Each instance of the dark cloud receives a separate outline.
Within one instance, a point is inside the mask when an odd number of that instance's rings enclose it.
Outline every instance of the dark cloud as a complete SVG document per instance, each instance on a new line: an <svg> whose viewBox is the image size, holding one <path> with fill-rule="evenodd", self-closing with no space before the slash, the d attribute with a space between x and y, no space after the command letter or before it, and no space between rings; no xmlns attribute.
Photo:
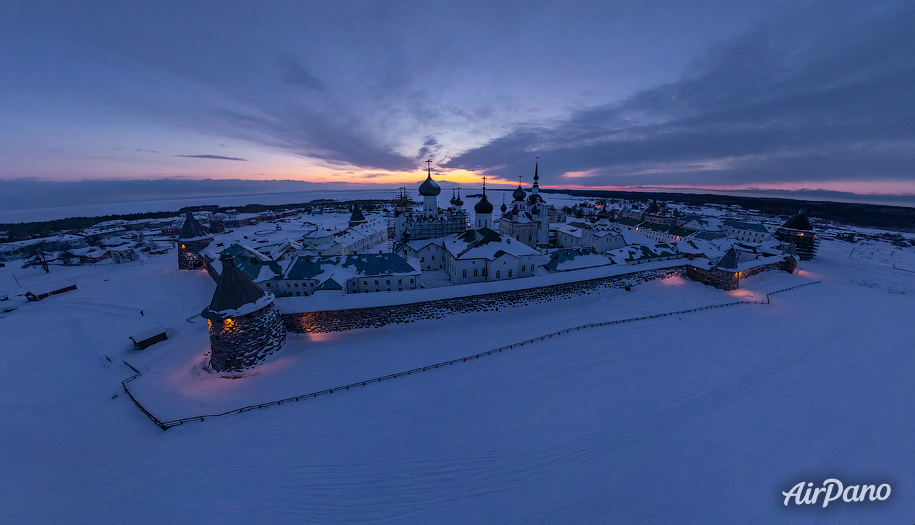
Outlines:
<svg viewBox="0 0 915 525"><path fill-rule="evenodd" d="M282 56L280 59L280 65L282 73L282 80L285 82L305 87L314 90L321 91L325 89L324 83L302 66L297 60L290 56Z"/></svg>
<svg viewBox="0 0 915 525"><path fill-rule="evenodd" d="M417 154L416 159L424 159L430 156L436 155L442 150L442 146L435 137L430 137L424 142L423 146L419 149Z"/></svg>
<svg viewBox="0 0 915 525"><path fill-rule="evenodd" d="M363 132L353 122L343 121L336 116L329 116L300 107L284 107L273 112L261 111L256 114L222 110L221 115L229 125L225 131L248 141L260 143L306 157L320 159L332 165L350 165L373 169L408 170L415 168L415 162L377 143L376 139Z"/></svg>
<svg viewBox="0 0 915 525"><path fill-rule="evenodd" d="M523 126L489 143L452 158L445 166L479 170L509 178L528 171L535 155L540 155L546 169L576 175L549 182L588 185L640 184L737 184L810 180L889 179L912 180L915 161L915 54L905 50L915 49L915 8L911 3L887 5L832 3L792 9L711 53L680 81L642 91L620 103L583 109L562 120L544 125Z"/></svg>
<svg viewBox="0 0 915 525"><path fill-rule="evenodd" d="M219 160L242 161L246 161L246 159L240 158L222 156L214 155L172 155L176 157L193 158Z"/></svg>

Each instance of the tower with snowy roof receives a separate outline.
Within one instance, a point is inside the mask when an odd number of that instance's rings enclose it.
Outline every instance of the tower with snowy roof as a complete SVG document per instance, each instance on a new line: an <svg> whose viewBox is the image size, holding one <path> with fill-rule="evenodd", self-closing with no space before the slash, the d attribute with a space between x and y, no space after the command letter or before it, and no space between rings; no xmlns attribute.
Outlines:
<svg viewBox="0 0 915 525"><path fill-rule="evenodd" d="M351 228L368 222L363 213L357 202L354 202L352 210L351 216L348 223Z"/></svg>
<svg viewBox="0 0 915 525"><path fill-rule="evenodd" d="M178 269L199 269L205 267L205 262L200 254L214 239L202 226L190 212L188 212L179 234L178 243Z"/></svg>
<svg viewBox="0 0 915 525"><path fill-rule="evenodd" d="M274 301L274 295L265 292L237 267L233 255L224 252L220 257L222 268L212 300L209 306L202 311L201 316L208 320L211 351L209 367L218 372L240 371L254 366L281 348L286 341L286 331Z"/></svg>
<svg viewBox="0 0 915 525"><path fill-rule="evenodd" d="M780 241L785 244L794 244L797 257L803 261L815 259L819 244L819 239L804 210L800 210L797 214L776 230L774 236Z"/></svg>

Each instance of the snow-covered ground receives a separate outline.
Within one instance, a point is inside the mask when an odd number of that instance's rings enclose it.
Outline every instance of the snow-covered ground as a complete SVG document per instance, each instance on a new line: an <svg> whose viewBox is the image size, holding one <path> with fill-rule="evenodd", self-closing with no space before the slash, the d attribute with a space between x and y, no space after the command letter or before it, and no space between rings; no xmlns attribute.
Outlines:
<svg viewBox="0 0 915 525"><path fill-rule="evenodd" d="M2 289L18 291L12 273L24 288L51 281L73 281L79 289L32 304L12 296L16 311L0 315L0 523L345 522L474 523L478 522L701 523L909 523L915 511L913 463L915 371L911 324L915 313L915 272L915 251L878 243L864 246L824 241L818 260L802 263L798 275L770 271L741 282L742 290L727 293L677 278L557 302L344 333L291 336L281 356L239 379L221 379L198 369L207 347L206 325L200 319L184 320L207 306L215 284L204 272L177 271L174 252L134 263L42 270L0 267ZM466 363L296 403L160 430L126 398L119 381L133 374L120 360L125 359L145 374L131 384L138 398L163 420L294 395L463 356L571 326L760 297L767 292L818 280L823 283L773 295L771 305L743 305L579 331ZM803 480L819 485L830 476L849 484L891 483L888 501L784 507L782 493ZM157 322L168 329L168 341L134 352L127 337Z"/></svg>

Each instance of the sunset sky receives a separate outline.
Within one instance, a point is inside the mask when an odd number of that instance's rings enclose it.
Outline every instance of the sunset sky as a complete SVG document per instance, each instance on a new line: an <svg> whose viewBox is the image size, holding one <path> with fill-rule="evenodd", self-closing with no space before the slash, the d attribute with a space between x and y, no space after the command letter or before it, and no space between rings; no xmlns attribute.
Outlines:
<svg viewBox="0 0 915 525"><path fill-rule="evenodd" d="M543 187L590 188L818 189L859 193L915 194L915 4L908 2L597 1L593 2L296 2L52 2L11 0L0 15L0 180L29 178L41 180L211 178L395 184L418 181L429 157L439 180L475 185L482 176L516 184L520 175L528 184L538 155Z"/></svg>

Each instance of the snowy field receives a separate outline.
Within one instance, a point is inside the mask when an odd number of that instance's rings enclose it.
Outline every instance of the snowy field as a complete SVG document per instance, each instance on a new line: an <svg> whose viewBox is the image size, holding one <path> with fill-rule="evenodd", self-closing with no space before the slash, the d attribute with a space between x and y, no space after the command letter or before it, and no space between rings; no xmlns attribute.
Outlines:
<svg viewBox="0 0 915 525"><path fill-rule="evenodd" d="M915 384L912 320L915 316L915 251L878 243L867 245L824 242L818 260L802 263L798 275L770 271L741 282L742 290L728 293L677 278L551 303L322 336L291 335L281 356L238 379L221 379L199 369L209 342L202 320L185 321L208 304L215 284L202 272L178 272L173 252L136 263L53 269L50 275L36 269L0 268L0 287L24 290L46 281L73 281L80 289L33 304L10 298L17 310L0 316L0 465L0 523L360 523L911 523L915 514L915 418L911 413ZM743 305L580 331L458 365L296 403L160 430L125 396L119 382L132 374L124 358L145 374L130 386L158 417L167 419L294 395L459 357L575 325L764 297L767 292L818 280L823 282L772 296L770 305ZM819 485L832 476L848 484L891 484L893 495L886 501L784 507L782 493L803 480ZM139 352L126 337L156 322L168 328L169 340Z"/></svg>

